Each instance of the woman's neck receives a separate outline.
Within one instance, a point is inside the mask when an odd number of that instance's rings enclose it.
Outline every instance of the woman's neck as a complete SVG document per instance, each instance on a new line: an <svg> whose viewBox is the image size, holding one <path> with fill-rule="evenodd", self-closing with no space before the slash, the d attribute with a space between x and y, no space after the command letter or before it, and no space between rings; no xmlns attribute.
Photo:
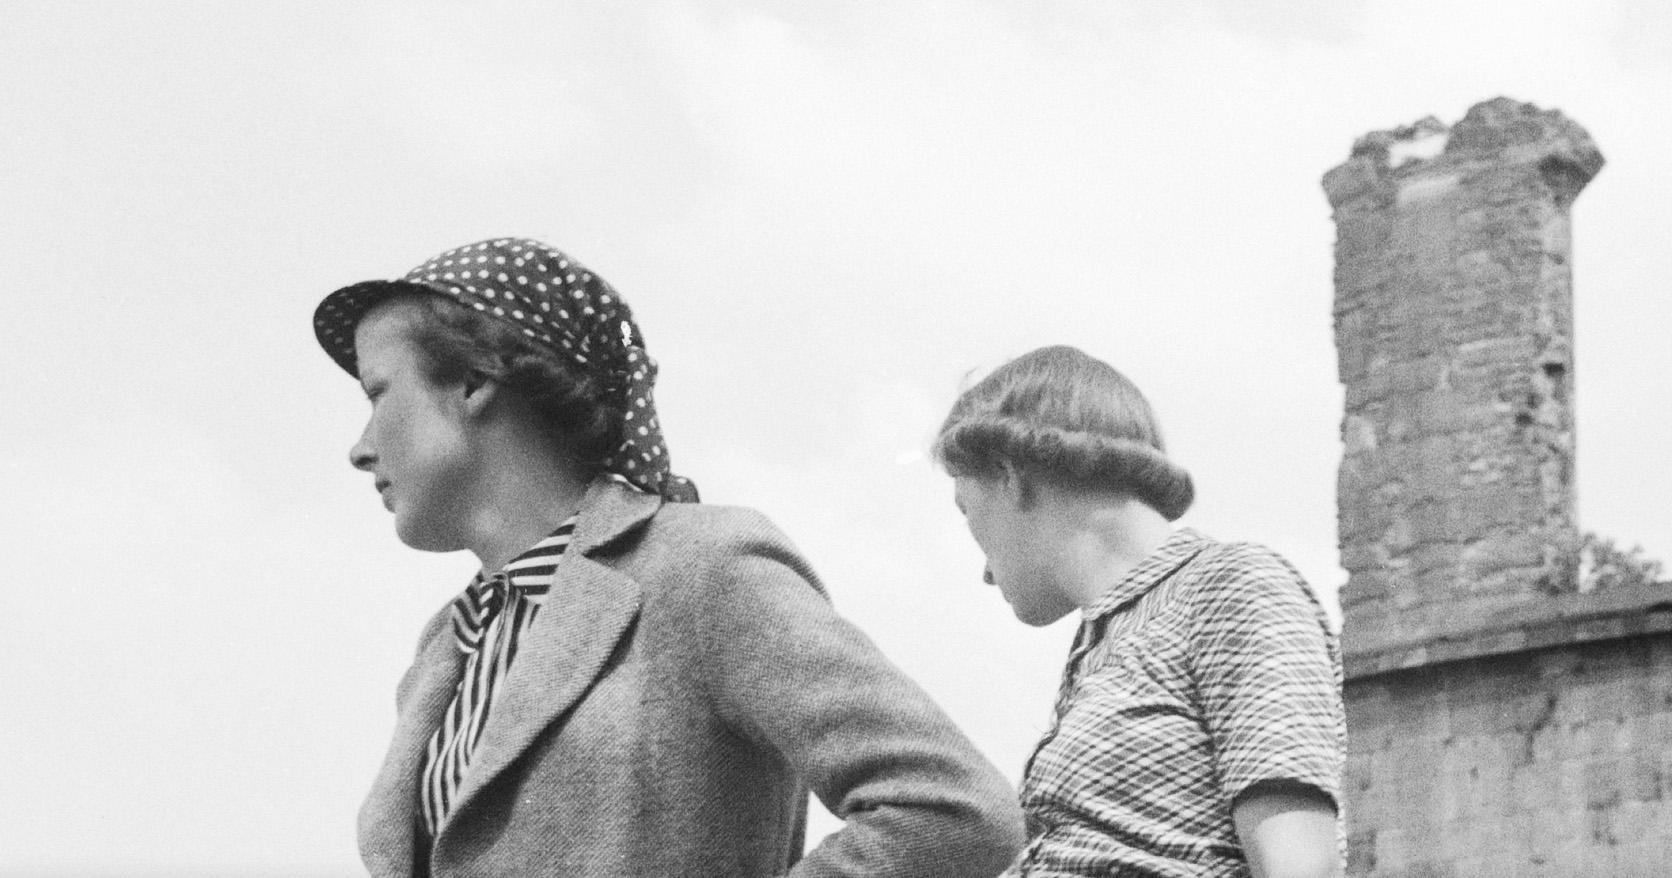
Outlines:
<svg viewBox="0 0 1672 878"><path fill-rule="evenodd" d="M479 500L470 523L470 549L479 558L483 571L496 571L547 536L578 510L590 482L590 473L567 458L553 452L548 443L509 442L489 450L483 480L478 484Z"/></svg>
<svg viewBox="0 0 1672 878"><path fill-rule="evenodd" d="M1083 611L1092 607L1104 594L1158 548L1172 533L1172 524L1149 505L1125 495L1097 493L1071 496L1059 507L1063 560L1060 588Z"/></svg>

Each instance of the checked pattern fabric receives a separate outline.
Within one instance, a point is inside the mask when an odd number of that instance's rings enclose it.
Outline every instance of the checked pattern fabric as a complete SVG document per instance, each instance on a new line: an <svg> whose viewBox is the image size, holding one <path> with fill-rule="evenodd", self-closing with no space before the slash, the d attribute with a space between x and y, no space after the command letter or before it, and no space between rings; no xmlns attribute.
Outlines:
<svg viewBox="0 0 1672 878"><path fill-rule="evenodd" d="M1293 566L1258 545L1218 543L1190 529L1180 529L1087 611L1064 673L1052 727L1036 747L1024 774L1021 799L1029 821L1029 843L1007 875L1046 878L1074 876L1207 876L1239 878L1250 874L1232 822L1231 803L1260 782L1298 783L1321 791L1339 806L1346 740L1339 648L1321 607Z"/></svg>

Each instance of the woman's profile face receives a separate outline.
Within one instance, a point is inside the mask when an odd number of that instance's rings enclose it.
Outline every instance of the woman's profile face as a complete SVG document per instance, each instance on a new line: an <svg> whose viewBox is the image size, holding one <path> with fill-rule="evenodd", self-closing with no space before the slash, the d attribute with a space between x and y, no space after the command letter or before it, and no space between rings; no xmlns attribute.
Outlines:
<svg viewBox="0 0 1672 878"><path fill-rule="evenodd" d="M1034 627L1050 624L1077 607L1056 588L1047 540L1041 530L1042 507L1037 503L1028 503L1018 477L1011 473L993 477L959 476L954 479L954 499L977 545L986 557L983 580L997 587L1019 620Z"/></svg>
<svg viewBox="0 0 1672 878"><path fill-rule="evenodd" d="M414 303L397 299L377 306L362 318L355 330L355 348L360 380L373 409L362 434L349 453L352 465L372 474L385 506L394 514L397 534L410 547L432 551L449 551L464 548L465 502L475 470L469 438L470 419L466 416L462 384L434 382L428 377L422 354L412 340L409 328L419 309Z"/></svg>

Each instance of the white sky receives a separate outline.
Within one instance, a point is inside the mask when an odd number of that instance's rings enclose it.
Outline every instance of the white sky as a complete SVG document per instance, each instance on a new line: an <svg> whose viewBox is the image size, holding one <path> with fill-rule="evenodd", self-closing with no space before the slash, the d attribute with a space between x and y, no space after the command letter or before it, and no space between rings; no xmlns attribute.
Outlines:
<svg viewBox="0 0 1672 878"><path fill-rule="evenodd" d="M934 695L1014 780L1046 716L1072 623L1027 630L979 580L981 560L924 449L967 374L1044 343L1071 342L1116 364L1148 393L1201 498L1186 522L1220 537L1265 541L1293 559L1333 606L1337 585L1334 503L1340 405L1330 321L1333 226L1318 181L1360 134L1433 114L1452 123L1472 104L1501 94L1562 110L1590 131L1610 162L1575 207L1581 524L1672 561L1672 344L1672 183L1672 7L1658 0L1505 5L1438 0L1290 2L1280 17L1248 2L1070 2L441 4L0 2L0 225L8 317L0 327L0 481L10 579L2 598L0 872L359 875L352 825L393 723L393 689L421 624L475 569L468 555L423 556L399 545L369 481L345 462L366 410L357 389L314 345L308 318L322 294L348 281L396 275L444 248L497 234L541 237L605 275L633 303L664 373L658 396L676 465L714 501L764 509L811 555L841 608Z"/></svg>

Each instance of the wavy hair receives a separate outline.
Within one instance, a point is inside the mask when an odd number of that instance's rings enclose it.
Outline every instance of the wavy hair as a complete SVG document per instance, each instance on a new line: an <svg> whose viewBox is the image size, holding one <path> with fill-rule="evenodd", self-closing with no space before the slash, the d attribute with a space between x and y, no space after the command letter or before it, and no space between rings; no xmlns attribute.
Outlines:
<svg viewBox="0 0 1672 878"><path fill-rule="evenodd" d="M1111 366L1070 346L1050 346L1031 351L1004 364L961 395L940 428L931 454L953 476L994 476L1008 464L1027 476L1071 487L1121 491L1142 500L1170 521L1182 516L1194 500L1194 487L1187 471L1167 457L1160 431L1149 404L1134 384Z"/></svg>
<svg viewBox="0 0 1672 878"><path fill-rule="evenodd" d="M623 389L604 369L593 372L529 341L519 329L439 295L421 293L403 297L419 306L408 328L410 339L424 355L430 380L449 382L478 377L490 379L525 400L568 454L587 467L598 469L622 443L626 405Z"/></svg>

